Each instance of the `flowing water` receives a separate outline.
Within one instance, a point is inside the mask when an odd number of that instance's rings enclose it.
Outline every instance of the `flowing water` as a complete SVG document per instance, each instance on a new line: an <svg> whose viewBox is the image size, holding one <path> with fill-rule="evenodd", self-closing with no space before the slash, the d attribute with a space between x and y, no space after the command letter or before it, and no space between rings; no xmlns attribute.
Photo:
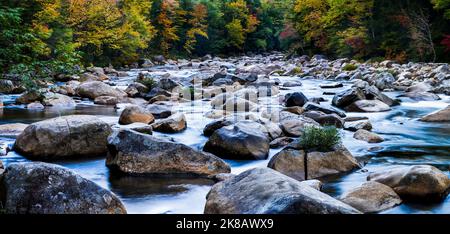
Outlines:
<svg viewBox="0 0 450 234"><path fill-rule="evenodd" d="M450 175L450 124L427 123L418 121L420 117L445 107L450 104L450 96L441 96L442 100L426 102L415 102L406 98L401 98L402 104L392 108L390 112L376 113L349 113L348 116L367 116L374 127L373 131L383 137L385 141L379 144L370 144L353 139L353 133L343 130L343 143L360 161L366 163L362 169L347 174L323 178L325 192L335 197L364 182L369 172L373 172L394 165L404 165L427 164L435 166ZM202 213L206 199L206 195L212 185L211 181L203 179L181 179L167 178L161 179L138 177L119 177L110 174L103 158L55 162L72 170L117 194L124 203L129 213ZM0 110L0 124L11 123L29 123L64 115L80 114L97 115L109 121L118 121L118 112L112 106L98 106L89 101L79 101L77 108L65 110L48 108L44 110L28 110L22 106L7 106ZM185 113L187 119L188 127L184 132L169 135L172 139L200 150L208 139L202 135L204 126L214 120L204 117L204 113L210 110L208 102L202 100L198 100L193 102L181 103L175 108ZM450 213L450 195L444 202L433 204L420 204L406 203L382 213ZM326 106L331 104L332 95L323 95L323 91L336 92L348 88L350 82L342 88L332 89L320 89L319 84L329 82L316 80L302 80L303 86L282 89L280 95L295 91L301 91L308 97L323 97L328 100L321 104ZM269 160L255 161L247 161L225 160L232 166L232 173L236 174L255 167L266 167ZM135 79L138 71L132 71L129 76L112 82L120 88L125 87ZM28 160L14 152L9 152L7 156L0 157L4 164ZM5 105L13 103L17 95L2 96ZM295 77L271 77L282 82L300 80ZM12 145L15 139L0 136L0 143ZM188 70L176 71L187 76L196 71ZM386 94L392 97L398 96L400 92L390 92ZM270 158L280 150L270 150ZM163 135L158 132L154 135Z"/></svg>

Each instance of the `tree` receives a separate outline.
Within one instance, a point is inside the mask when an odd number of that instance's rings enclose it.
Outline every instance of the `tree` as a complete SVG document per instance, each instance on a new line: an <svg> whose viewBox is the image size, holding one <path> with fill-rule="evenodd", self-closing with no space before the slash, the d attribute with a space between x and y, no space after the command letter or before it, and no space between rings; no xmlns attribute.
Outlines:
<svg viewBox="0 0 450 234"><path fill-rule="evenodd" d="M201 4L196 4L193 9L193 10L190 14L190 18L187 22L187 23L190 27L186 33L186 39L183 48L190 54L191 54L197 41L197 36L203 37L204 38L208 38L207 29L208 26L206 20L207 14L207 10L205 5Z"/></svg>
<svg viewBox="0 0 450 234"><path fill-rule="evenodd" d="M155 9L154 14L155 19L154 24L157 31L156 37L154 41L154 47L158 48L163 54L167 56L169 55L169 51L172 47L174 42L181 40L177 34L178 28L174 24L174 20L176 15L175 10L178 6L178 2L174 1L164 0L158 0L154 2L153 8Z"/></svg>

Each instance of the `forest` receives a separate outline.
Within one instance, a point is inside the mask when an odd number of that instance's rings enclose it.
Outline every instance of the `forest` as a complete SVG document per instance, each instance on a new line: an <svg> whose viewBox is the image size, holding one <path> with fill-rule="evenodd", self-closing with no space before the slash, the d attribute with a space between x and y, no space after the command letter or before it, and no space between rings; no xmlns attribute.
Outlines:
<svg viewBox="0 0 450 234"><path fill-rule="evenodd" d="M0 73L4 75L28 77L46 77L64 72L69 73L79 65L86 66L128 65L153 55L178 58L203 56L207 54L225 56L249 53L261 53L273 51L283 51L289 55L302 54L323 54L332 58L347 57L362 61L391 59L401 63L412 61L435 62L448 62L450 50L450 0L444 0L304 0L95 0L1 0L0 15Z"/></svg>

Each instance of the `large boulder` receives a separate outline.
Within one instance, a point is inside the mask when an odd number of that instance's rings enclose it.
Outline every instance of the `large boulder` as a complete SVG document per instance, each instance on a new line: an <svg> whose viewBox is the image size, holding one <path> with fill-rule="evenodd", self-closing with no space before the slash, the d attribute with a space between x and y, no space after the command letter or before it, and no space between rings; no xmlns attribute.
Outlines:
<svg viewBox="0 0 450 234"><path fill-rule="evenodd" d="M310 152L289 147L287 147L274 156L269 162L268 167L300 181L308 179L314 179L329 175L337 174L347 172L356 169L360 167L357 161L347 149L343 147L335 147L334 151L324 152L320 152L316 151Z"/></svg>
<svg viewBox="0 0 450 234"><path fill-rule="evenodd" d="M244 124L235 124L229 126L223 127L215 131L204 146L204 151L212 153L222 158L230 159L249 160L262 160L268 158L270 140L268 134L262 131L261 128L257 128Z"/></svg>
<svg viewBox="0 0 450 234"><path fill-rule="evenodd" d="M101 96L110 96L114 97L121 98L127 97L127 93L126 93L100 81L89 81L91 82L86 82L79 85L76 89L77 94L82 97L91 98L89 99L94 99Z"/></svg>
<svg viewBox="0 0 450 234"><path fill-rule="evenodd" d="M172 111L171 107L164 105L152 104L145 106L145 109L149 112L157 119L161 119L166 118L172 115Z"/></svg>
<svg viewBox="0 0 450 234"><path fill-rule="evenodd" d="M323 126L334 126L338 128L343 128L344 124L344 120L336 114L326 114L322 112L318 111L309 111L304 114L304 116L312 119L317 122Z"/></svg>
<svg viewBox="0 0 450 234"><path fill-rule="evenodd" d="M408 92L403 95L403 96L408 97L413 100L416 101L430 101L441 100L441 98L436 94L429 92Z"/></svg>
<svg viewBox="0 0 450 234"><path fill-rule="evenodd" d="M450 105L445 108L436 112L434 112L423 117L419 120L426 122L450 122Z"/></svg>
<svg viewBox="0 0 450 234"><path fill-rule="evenodd" d="M256 168L244 172L236 176L214 185L208 194L204 212L206 214L357 214L361 212L309 186L268 168Z"/></svg>
<svg viewBox="0 0 450 234"><path fill-rule="evenodd" d="M135 105L133 105L125 108L122 112L119 121L120 124L125 125L135 123L142 123L149 124L153 123L155 119L151 112L145 109Z"/></svg>
<svg viewBox="0 0 450 234"><path fill-rule="evenodd" d="M358 88L350 88L352 89L345 90L336 94L333 98L332 103L335 107L343 108L359 100L363 100L365 99L365 95L363 90Z"/></svg>
<svg viewBox="0 0 450 234"><path fill-rule="evenodd" d="M63 167L52 164L31 162L25 163L14 163L9 165L3 175L2 187L4 194L4 201L2 201L6 213L15 214L125 214L126 210L121 201L111 192L102 188L93 182L86 179Z"/></svg>
<svg viewBox="0 0 450 234"><path fill-rule="evenodd" d="M37 101L41 101L43 98L43 94L37 91L30 91L22 94L16 99L16 103L21 104L28 104Z"/></svg>
<svg viewBox="0 0 450 234"><path fill-rule="evenodd" d="M185 115L181 113L177 113L165 119L160 120L153 124L152 125L154 131L166 133L175 133L180 132L186 129L187 127Z"/></svg>
<svg viewBox="0 0 450 234"><path fill-rule="evenodd" d="M374 80L374 84L379 90L389 89L393 88L393 83L396 81L394 77L391 73L387 72L385 72L375 75Z"/></svg>
<svg viewBox="0 0 450 234"><path fill-rule="evenodd" d="M328 107L322 106L319 104L309 102L305 105L304 110L307 111L318 111L322 112L326 114L336 114L340 117L346 117L346 114L342 111L332 107Z"/></svg>
<svg viewBox="0 0 450 234"><path fill-rule="evenodd" d="M296 93L291 93L286 95L285 98L285 106L287 107L298 106L302 106L308 102L308 99L303 93L299 92L294 92Z"/></svg>
<svg viewBox="0 0 450 234"><path fill-rule="evenodd" d="M391 110L391 109L388 105L381 101L377 100L359 100L346 107L345 108L346 111L353 112L383 112Z"/></svg>
<svg viewBox="0 0 450 234"><path fill-rule="evenodd" d="M390 187L399 195L404 199L409 199L421 201L431 201L440 200L446 197L449 191L450 183L448 176L438 169L432 166L426 165L416 165L412 166L394 166L381 171L370 173L367 179L370 181L375 181L386 185Z"/></svg>
<svg viewBox="0 0 450 234"><path fill-rule="evenodd" d="M152 135L143 134L127 129L119 129L112 134L108 140L108 153L106 165L114 170L124 173L134 175L169 176L200 176L205 177L222 173L229 173L230 169L229 165L219 158L211 154L195 150L183 144L173 142L151 136Z"/></svg>
<svg viewBox="0 0 450 234"><path fill-rule="evenodd" d="M352 131L355 132L361 129L367 130L369 131L373 129L371 122L368 120L366 120L362 119L364 120L349 121L345 121L344 128L346 130Z"/></svg>
<svg viewBox="0 0 450 234"><path fill-rule="evenodd" d="M98 156L106 153L107 138L111 132L111 127L106 123L94 116L78 115L72 115L47 120L34 123L27 127L17 138L14 149L28 158L35 160L49 160L60 159L79 156L87 157Z"/></svg>
<svg viewBox="0 0 450 234"><path fill-rule="evenodd" d="M373 213L380 212L398 205L402 202L401 198L396 194L394 190L387 186L383 184L374 181L364 182L361 186L352 189L344 194L342 196L340 200L349 205L365 213Z"/></svg>

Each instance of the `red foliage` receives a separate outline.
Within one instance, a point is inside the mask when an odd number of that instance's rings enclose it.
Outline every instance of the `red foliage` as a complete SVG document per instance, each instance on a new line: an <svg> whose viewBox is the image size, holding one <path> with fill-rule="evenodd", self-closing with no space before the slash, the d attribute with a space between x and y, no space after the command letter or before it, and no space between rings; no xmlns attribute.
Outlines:
<svg viewBox="0 0 450 234"><path fill-rule="evenodd" d="M442 44L445 48L445 52L450 52L450 35L444 35L444 39L441 42L441 46Z"/></svg>

